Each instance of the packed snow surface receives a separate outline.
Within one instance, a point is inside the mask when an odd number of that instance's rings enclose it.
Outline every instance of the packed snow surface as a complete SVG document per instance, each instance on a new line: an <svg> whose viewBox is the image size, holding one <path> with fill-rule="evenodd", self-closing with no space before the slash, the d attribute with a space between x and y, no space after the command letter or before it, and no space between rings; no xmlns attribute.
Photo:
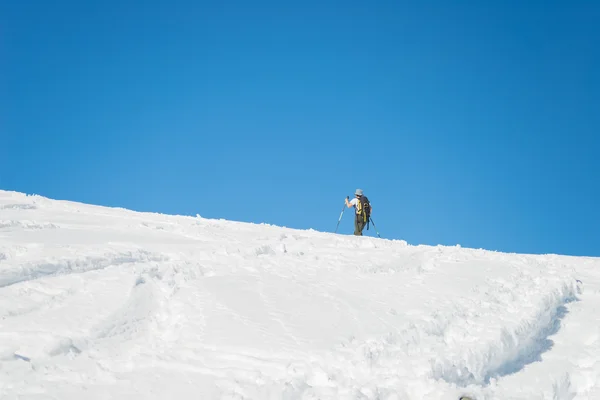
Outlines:
<svg viewBox="0 0 600 400"><path fill-rule="evenodd" d="M513 254L445 246L411 246L407 242L190 217L143 213L0 191L0 399L146 399L308 399L457 400L466 394L474 399L561 400L600 399L600 258Z"/></svg>

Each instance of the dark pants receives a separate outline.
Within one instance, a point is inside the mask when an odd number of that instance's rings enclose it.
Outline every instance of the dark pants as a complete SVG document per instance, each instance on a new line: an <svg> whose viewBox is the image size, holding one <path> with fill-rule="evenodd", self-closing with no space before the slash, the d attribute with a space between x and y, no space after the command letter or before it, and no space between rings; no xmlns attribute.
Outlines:
<svg viewBox="0 0 600 400"><path fill-rule="evenodd" d="M355 226L354 235L361 236L362 236L362 232L366 224L367 223L363 220L363 216L355 215Z"/></svg>

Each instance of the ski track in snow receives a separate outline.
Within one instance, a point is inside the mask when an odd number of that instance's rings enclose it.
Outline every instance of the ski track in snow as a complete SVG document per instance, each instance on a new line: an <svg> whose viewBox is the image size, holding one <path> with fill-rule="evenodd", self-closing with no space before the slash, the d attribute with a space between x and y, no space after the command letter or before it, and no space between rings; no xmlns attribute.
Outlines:
<svg viewBox="0 0 600 400"><path fill-rule="evenodd" d="M543 399L564 400L600 398L600 260L594 258L522 255L445 246L410 246L404 242L189 217L132 212L0 191L0 398L5 399L206 398L239 399L457 399L465 393L476 399Z"/></svg>

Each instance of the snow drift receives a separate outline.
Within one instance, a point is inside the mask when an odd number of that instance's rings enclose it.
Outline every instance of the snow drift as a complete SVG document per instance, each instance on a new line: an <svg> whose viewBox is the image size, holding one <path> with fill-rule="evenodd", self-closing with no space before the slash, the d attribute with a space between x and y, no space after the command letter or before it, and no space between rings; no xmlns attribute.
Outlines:
<svg viewBox="0 0 600 400"><path fill-rule="evenodd" d="M54 200L0 190L0 398L5 399L399 399L457 399L465 394L475 399L600 399L600 260L596 258L514 254L441 246L411 246L405 242L180 216L161 215Z"/></svg>

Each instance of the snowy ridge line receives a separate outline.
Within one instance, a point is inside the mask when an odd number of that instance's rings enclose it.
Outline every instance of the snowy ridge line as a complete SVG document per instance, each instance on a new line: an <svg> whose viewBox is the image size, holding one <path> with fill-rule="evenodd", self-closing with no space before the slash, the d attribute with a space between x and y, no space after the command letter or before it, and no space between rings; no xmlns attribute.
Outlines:
<svg viewBox="0 0 600 400"><path fill-rule="evenodd" d="M30 262L18 265L16 269L4 268L0 271L0 288L23 282L51 276L82 273L130 263L156 261L167 261L168 257L158 254L154 254L144 250L139 250L136 252L126 252L107 254L100 256L87 256L83 258L69 259L61 259L54 262Z"/></svg>
<svg viewBox="0 0 600 400"><path fill-rule="evenodd" d="M600 259L554 255L511 254L456 246L409 245L405 242L249 223L142 212L31 197L0 191L1 219L20 223L0 230L0 399L56 398L61 400L118 398L153 400L163 399L412 400L456 400L467 394L474 400L572 400L600 398L599 327ZM29 230L25 225L31 222L56 224L61 229ZM586 293L580 292L576 278L586 282Z"/></svg>

